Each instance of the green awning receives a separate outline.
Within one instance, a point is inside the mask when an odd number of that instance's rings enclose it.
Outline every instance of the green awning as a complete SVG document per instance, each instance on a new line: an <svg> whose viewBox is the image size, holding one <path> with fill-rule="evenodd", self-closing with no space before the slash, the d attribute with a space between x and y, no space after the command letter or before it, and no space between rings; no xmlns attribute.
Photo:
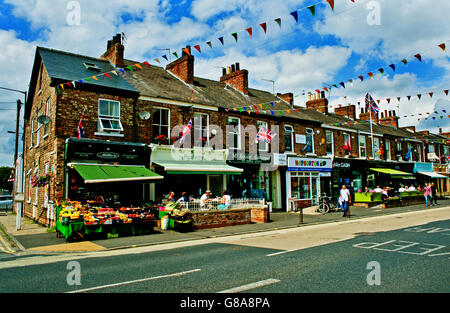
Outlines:
<svg viewBox="0 0 450 313"><path fill-rule="evenodd" d="M394 169L380 168L370 168L371 171L373 171L389 175L394 176L401 176L402 178L407 177L412 177L414 176L410 173L399 171Z"/></svg>
<svg viewBox="0 0 450 313"><path fill-rule="evenodd" d="M198 162L188 161L184 161L176 163L172 163L168 162L159 161L154 163L155 164L163 167L167 174L197 174L220 175L240 175L243 171L243 169L238 168L230 166L229 165L217 162L217 163Z"/></svg>
<svg viewBox="0 0 450 313"><path fill-rule="evenodd" d="M69 164L69 166L74 168L84 180L86 184L101 183L135 181L140 181L159 180L165 178L157 174L142 166L121 166L99 165L75 164Z"/></svg>

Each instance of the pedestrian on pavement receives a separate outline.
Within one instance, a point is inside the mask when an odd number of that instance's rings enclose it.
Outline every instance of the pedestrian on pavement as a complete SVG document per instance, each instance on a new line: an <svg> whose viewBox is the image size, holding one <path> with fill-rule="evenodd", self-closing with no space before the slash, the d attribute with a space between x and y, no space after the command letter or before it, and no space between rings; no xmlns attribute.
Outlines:
<svg viewBox="0 0 450 313"><path fill-rule="evenodd" d="M437 205L437 187L433 181L431 185L432 197L432 201L430 202L434 202L435 205Z"/></svg>
<svg viewBox="0 0 450 313"><path fill-rule="evenodd" d="M340 201L342 204L344 210L343 217L346 217L347 215L348 210L349 206L351 203L351 196L350 192L347 188L346 185L343 185L341 190L340 193Z"/></svg>
<svg viewBox="0 0 450 313"><path fill-rule="evenodd" d="M426 183L425 186L424 191L425 189L425 198L426 206L432 206L432 202L431 204L432 198L431 200L432 194L431 187L429 183Z"/></svg>

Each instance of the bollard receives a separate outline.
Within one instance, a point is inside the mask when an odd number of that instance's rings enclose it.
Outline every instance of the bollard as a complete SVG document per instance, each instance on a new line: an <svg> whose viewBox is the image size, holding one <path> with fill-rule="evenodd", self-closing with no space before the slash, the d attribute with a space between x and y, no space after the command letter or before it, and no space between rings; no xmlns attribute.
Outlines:
<svg viewBox="0 0 450 313"><path fill-rule="evenodd" d="M299 225L302 225L303 223L303 208L300 208L299 215Z"/></svg>

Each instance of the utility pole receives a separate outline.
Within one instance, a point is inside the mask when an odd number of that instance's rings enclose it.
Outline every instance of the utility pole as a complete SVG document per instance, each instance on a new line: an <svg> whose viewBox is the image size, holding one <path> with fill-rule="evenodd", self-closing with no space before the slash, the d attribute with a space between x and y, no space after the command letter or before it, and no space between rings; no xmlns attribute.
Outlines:
<svg viewBox="0 0 450 313"><path fill-rule="evenodd" d="M22 105L21 100L17 100L17 107L16 124L15 143L14 162L15 166L16 164L16 163L18 155L18 149L19 133L20 117L21 103Z"/></svg>

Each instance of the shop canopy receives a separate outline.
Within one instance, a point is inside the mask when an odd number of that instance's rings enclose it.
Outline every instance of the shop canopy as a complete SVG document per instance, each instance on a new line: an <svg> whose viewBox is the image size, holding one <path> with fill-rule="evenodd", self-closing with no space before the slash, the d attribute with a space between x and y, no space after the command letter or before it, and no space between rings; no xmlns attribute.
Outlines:
<svg viewBox="0 0 450 313"><path fill-rule="evenodd" d="M151 164L163 167L165 172L168 174L193 174L216 175L240 175L243 171L243 169L231 166L226 163L227 159L227 151L223 150L201 149L202 148L187 149L168 147L153 147L151 157Z"/></svg>
<svg viewBox="0 0 450 313"><path fill-rule="evenodd" d="M139 181L159 180L165 178L157 174L142 166L121 166L81 164L69 164L69 166L74 168L84 180L86 184L103 183L116 182Z"/></svg>
<svg viewBox="0 0 450 313"><path fill-rule="evenodd" d="M153 163L163 167L167 174L198 174L221 175L240 175L244 170L234 167L230 166L226 164L203 163L191 161L185 161L181 163L171 163L159 161Z"/></svg>
<svg viewBox="0 0 450 313"><path fill-rule="evenodd" d="M405 179L415 177L410 173L404 172L393 169L381 168L370 168L371 171L379 172L380 173L389 175L395 178L405 178Z"/></svg>
<svg viewBox="0 0 450 313"><path fill-rule="evenodd" d="M419 174L431 177L432 178L443 178L447 179L448 177L437 173L435 172L419 172Z"/></svg>

